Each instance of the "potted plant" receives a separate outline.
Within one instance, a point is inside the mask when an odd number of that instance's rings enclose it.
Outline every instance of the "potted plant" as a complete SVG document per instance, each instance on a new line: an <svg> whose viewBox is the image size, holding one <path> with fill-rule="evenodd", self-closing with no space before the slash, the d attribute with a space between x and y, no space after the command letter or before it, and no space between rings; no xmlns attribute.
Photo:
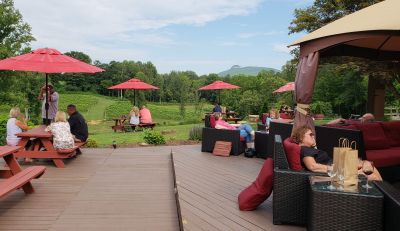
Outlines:
<svg viewBox="0 0 400 231"><path fill-rule="evenodd" d="M311 110L314 114L314 118L317 120L324 119L325 115L328 115L332 113L332 107L330 103L331 102L317 101L313 103L312 103L310 107L311 107Z"/></svg>

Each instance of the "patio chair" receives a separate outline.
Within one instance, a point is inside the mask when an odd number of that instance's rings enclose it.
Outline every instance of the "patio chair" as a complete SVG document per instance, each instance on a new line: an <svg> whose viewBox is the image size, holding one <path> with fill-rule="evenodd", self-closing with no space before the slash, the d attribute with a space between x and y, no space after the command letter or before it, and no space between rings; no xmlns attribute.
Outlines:
<svg viewBox="0 0 400 231"><path fill-rule="evenodd" d="M383 230L387 231L396 230L400 227L400 221L399 217L400 211L400 190L395 188L395 187L384 181L380 181L382 182L376 181L378 182L374 182L374 183L384 195L384 211Z"/></svg>
<svg viewBox="0 0 400 231"><path fill-rule="evenodd" d="M280 135L275 135L274 140L274 165L273 198L273 224L284 224L307 225L307 213L309 189L309 176L326 176L326 174L320 173L316 173L304 170L300 171L290 170L289 165Z"/></svg>

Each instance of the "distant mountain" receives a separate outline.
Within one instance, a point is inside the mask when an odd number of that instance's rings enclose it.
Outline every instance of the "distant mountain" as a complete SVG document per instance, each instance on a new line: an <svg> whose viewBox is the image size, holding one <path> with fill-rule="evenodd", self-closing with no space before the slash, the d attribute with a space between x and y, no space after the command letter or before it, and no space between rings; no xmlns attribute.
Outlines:
<svg viewBox="0 0 400 231"><path fill-rule="evenodd" d="M223 71L217 74L222 77L229 75L232 76L242 74L247 75L251 75L256 76L259 72L263 70L270 71L279 72L279 70L273 68L263 67L250 66L246 67L242 67L238 65L234 65L228 70Z"/></svg>

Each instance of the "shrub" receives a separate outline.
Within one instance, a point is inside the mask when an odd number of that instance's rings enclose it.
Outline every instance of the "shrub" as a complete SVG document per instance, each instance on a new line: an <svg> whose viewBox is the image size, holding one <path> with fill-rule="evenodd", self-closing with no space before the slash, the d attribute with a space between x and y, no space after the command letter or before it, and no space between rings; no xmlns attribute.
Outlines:
<svg viewBox="0 0 400 231"><path fill-rule="evenodd" d="M311 111L317 114L321 114L330 115L332 114L332 107L330 102L317 101L313 103L312 103L310 107L311 107Z"/></svg>
<svg viewBox="0 0 400 231"><path fill-rule="evenodd" d="M149 144L159 145L160 144L164 144L166 143L165 139L163 135L157 132L153 131L150 131L148 130L144 132L144 141Z"/></svg>
<svg viewBox="0 0 400 231"><path fill-rule="evenodd" d="M4 114L2 115L0 115L0 145L4 145L6 142L6 128L8 117L8 115Z"/></svg>
<svg viewBox="0 0 400 231"><path fill-rule="evenodd" d="M98 146L97 142L96 141L92 139L88 139L86 145L85 143L85 147L92 148L97 148Z"/></svg>
<svg viewBox="0 0 400 231"><path fill-rule="evenodd" d="M202 140L202 127L198 126L194 126L196 127L192 127L189 132L189 140Z"/></svg>

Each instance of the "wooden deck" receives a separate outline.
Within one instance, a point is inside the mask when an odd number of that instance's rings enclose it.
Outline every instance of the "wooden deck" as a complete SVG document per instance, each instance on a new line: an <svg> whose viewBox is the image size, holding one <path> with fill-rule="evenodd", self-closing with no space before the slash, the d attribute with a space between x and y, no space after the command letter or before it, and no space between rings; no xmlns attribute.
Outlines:
<svg viewBox="0 0 400 231"><path fill-rule="evenodd" d="M215 157L208 153L201 153L199 144L190 146L154 147L122 149L83 149L83 155L66 162L66 169L58 169L50 162L42 162L48 169L40 179L32 180L36 193L26 196L21 189L0 200L0 230L100 230L179 230L179 221L174 193L172 167L170 154L172 148L174 154L175 168L184 226L185 230L304 230L303 228L288 226L272 226L271 202L267 201L258 210L250 212L239 212L237 205L237 194L254 180L264 160L239 157Z"/></svg>
<svg viewBox="0 0 400 231"><path fill-rule="evenodd" d="M272 224L272 196L266 201L255 211L242 211L238 210L237 197L242 190L253 182L260 170L264 161L263 159L251 158L245 158L243 155L237 156L224 157L214 156L210 153L199 153L199 148L188 146L180 146L173 149L174 153L174 158L175 170L184 230L274 230L305 230L305 228L294 226L277 226Z"/></svg>

